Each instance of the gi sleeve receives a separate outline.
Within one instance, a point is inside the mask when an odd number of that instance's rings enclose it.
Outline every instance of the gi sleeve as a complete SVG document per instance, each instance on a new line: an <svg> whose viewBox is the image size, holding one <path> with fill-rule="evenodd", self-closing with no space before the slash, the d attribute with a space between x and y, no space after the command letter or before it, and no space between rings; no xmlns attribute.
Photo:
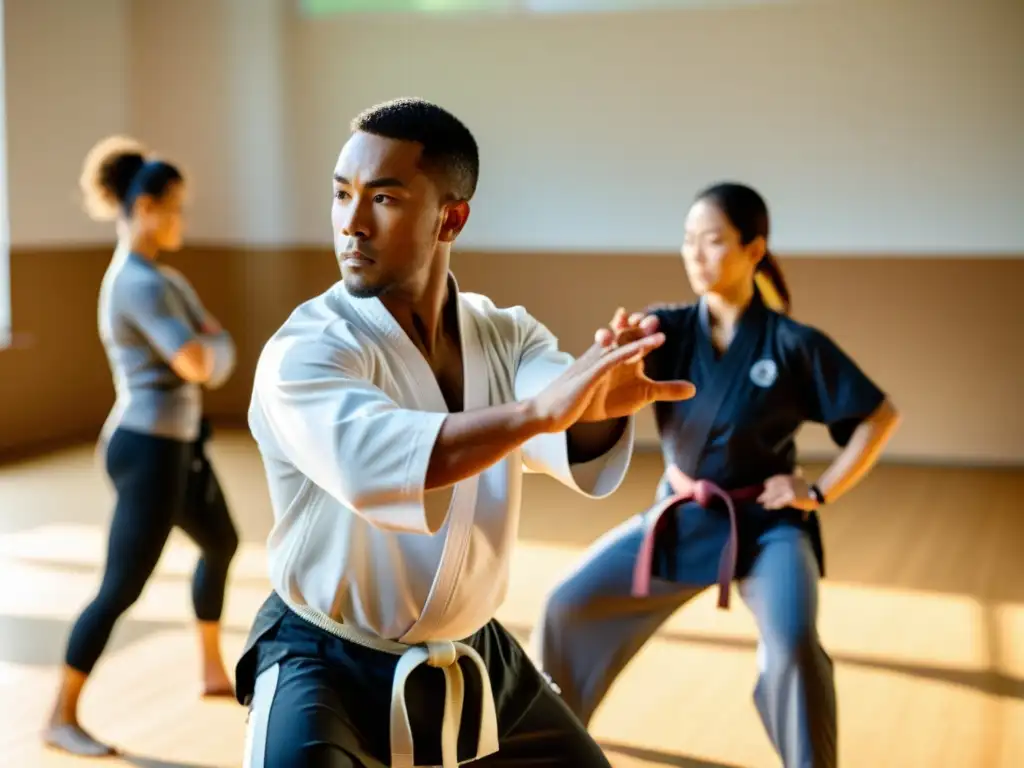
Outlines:
<svg viewBox="0 0 1024 768"><path fill-rule="evenodd" d="M569 465L568 438L564 432L538 435L525 443L522 448L523 464L528 471L547 474L569 488L592 498L603 498L615 491L623 481L631 460L635 431L634 417L629 417L628 424L621 437L608 452L587 463ZM517 317L520 342L515 369L515 397L519 401L535 396L574 362L574 357L559 349L557 338L542 324L522 310Z"/></svg>
<svg viewBox="0 0 1024 768"><path fill-rule="evenodd" d="M328 330L310 337L272 339L265 348L255 375L253 406L250 410L250 428L261 443L269 438L283 458L317 486L376 527L397 532L432 534L441 529L446 509L429 518L424 504L427 468L446 413L404 409L373 383L368 375L373 363L362 349Z"/></svg>
<svg viewBox="0 0 1024 768"><path fill-rule="evenodd" d="M840 446L845 446L859 424L878 408L886 398L885 394L830 337L820 331L811 329L801 339L800 350L804 379L806 419L826 425L833 440Z"/></svg>

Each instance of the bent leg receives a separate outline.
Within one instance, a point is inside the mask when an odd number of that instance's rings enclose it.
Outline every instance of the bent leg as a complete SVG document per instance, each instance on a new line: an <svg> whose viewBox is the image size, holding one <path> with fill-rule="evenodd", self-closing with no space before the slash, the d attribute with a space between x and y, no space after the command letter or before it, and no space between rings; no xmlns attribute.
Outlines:
<svg viewBox="0 0 1024 768"><path fill-rule="evenodd" d="M566 705L548 685L543 690L508 734L501 739L498 752L479 761L480 768L563 768L568 765L577 768L612 768L600 747Z"/></svg>
<svg viewBox="0 0 1024 768"><path fill-rule="evenodd" d="M366 754L361 747L359 736L347 715L327 661L308 658L291 658L268 668L257 677L250 708L242 768L386 768L383 764ZM380 726L386 730L390 724L383 718Z"/></svg>
<svg viewBox="0 0 1024 768"><path fill-rule="evenodd" d="M192 593L193 606L197 620L213 622L221 620L228 573L239 544L239 539L213 466L198 452L194 460L196 465L190 468L186 499L177 522L182 529L200 548L200 558L193 576Z"/></svg>
<svg viewBox="0 0 1024 768"><path fill-rule="evenodd" d="M117 501L109 533L105 569L98 593L73 624L67 645L63 681L44 739L52 746L80 755L110 754L110 748L96 741L80 727L77 715L78 701L88 677L106 646L118 620L138 599L158 562L171 529L173 517L183 497L185 444L119 430L112 437L108 450L108 470L117 490Z"/></svg>
<svg viewBox="0 0 1024 768"><path fill-rule="evenodd" d="M117 621L138 599L158 563L171 529L171 510L158 504L148 504L136 495L122 493L118 499L109 533L107 555L102 581L98 593L80 615L71 631L66 652L67 665L85 674L90 673L106 645Z"/></svg>
<svg viewBox="0 0 1024 768"><path fill-rule="evenodd" d="M748 578L740 585L740 593L757 620L760 634L758 653L760 674L755 690L754 699L763 724L786 768L834 768L837 763L836 700L832 661L821 645L816 626L818 602L818 569L808 537L797 528L781 526L764 535L759 542L761 549Z"/></svg>
<svg viewBox="0 0 1024 768"><path fill-rule="evenodd" d="M536 642L539 666L561 690L562 698L584 725L588 723L616 678L649 638L670 615L704 588L672 584L659 579L652 580L650 597L636 598L631 595L633 571L643 531L643 517L638 515L606 534L593 545L581 564L553 590L546 602L538 628Z"/></svg>
<svg viewBox="0 0 1024 768"><path fill-rule="evenodd" d="M202 658L203 693L207 696L233 696L233 687L222 658L220 625L229 570L239 542L224 496L212 466L203 453L201 446L196 446L189 472L188 490L177 525L200 547L200 557L195 568L192 585L192 599L194 612L197 619Z"/></svg>

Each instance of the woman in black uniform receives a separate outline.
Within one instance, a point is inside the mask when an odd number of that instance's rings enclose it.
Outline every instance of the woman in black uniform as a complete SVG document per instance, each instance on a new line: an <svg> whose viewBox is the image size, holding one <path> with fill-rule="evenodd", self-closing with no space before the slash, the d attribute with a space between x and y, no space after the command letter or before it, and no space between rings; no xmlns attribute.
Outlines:
<svg viewBox="0 0 1024 768"><path fill-rule="evenodd" d="M836 766L836 710L832 663L820 643L816 628L819 576L825 571L816 509L846 494L874 465L899 420L886 396L826 334L789 318L789 295L780 270L768 248L769 216L760 194L740 184L719 184L700 193L688 214L682 260L698 303L655 310L667 341L646 359L646 373L654 380L686 379L697 385L695 399L654 404L666 470L657 492L658 505L614 529L595 543L580 566L549 595L539 630L540 662L579 717L587 723L618 674L659 626L681 605L710 585L719 584L719 607L727 607L731 580L739 579L739 591L759 626L759 679L753 696L768 735L787 768ZM797 465L794 436L803 422L825 423L842 452L816 482L804 477Z"/></svg>

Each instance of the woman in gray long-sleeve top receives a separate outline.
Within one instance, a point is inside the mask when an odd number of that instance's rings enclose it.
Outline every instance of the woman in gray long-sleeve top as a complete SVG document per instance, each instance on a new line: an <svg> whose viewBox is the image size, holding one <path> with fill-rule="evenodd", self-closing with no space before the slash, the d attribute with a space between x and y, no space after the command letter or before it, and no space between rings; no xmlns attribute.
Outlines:
<svg viewBox="0 0 1024 768"><path fill-rule="evenodd" d="M184 276L159 262L159 254L180 249L185 181L175 165L149 156L132 140L116 137L100 142L87 156L81 182L89 212L98 220L117 220L119 243L101 286L99 306L99 331L114 378L116 402L101 435L107 469L118 499L110 528L106 566L99 591L74 624L68 643L61 689L44 738L51 745L76 754L98 756L115 752L89 735L79 724L77 710L80 694L117 621L137 599L156 566L173 526L181 527L202 549L191 587L203 654L202 678L205 695L232 696L233 690L220 654L220 623L227 572L239 542L224 499L203 447L209 432L202 415L202 388L220 387L230 374L236 361L232 339L204 307Z"/></svg>

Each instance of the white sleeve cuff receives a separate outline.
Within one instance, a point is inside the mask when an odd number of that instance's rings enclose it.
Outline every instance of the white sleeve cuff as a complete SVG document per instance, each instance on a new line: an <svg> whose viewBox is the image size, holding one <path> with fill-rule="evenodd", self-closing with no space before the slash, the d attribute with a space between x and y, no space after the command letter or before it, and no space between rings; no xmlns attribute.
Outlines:
<svg viewBox="0 0 1024 768"><path fill-rule="evenodd" d="M598 499L607 497L619 488L626 475L631 461L635 438L635 418L631 416L618 441L604 454L586 463L570 465L569 461L567 436L565 432L537 435L524 446L524 456L528 469L547 474L566 486L588 497Z"/></svg>
<svg viewBox="0 0 1024 768"><path fill-rule="evenodd" d="M433 515L429 514L426 502L426 476L438 435L448 414L441 412L419 412L402 439L406 444L407 459L404 475L408 479L405 487L391 498L383 494L377 499L368 496L355 500L354 509L379 528L399 532L434 534L442 527L448 510L444 509L437 510Z"/></svg>

